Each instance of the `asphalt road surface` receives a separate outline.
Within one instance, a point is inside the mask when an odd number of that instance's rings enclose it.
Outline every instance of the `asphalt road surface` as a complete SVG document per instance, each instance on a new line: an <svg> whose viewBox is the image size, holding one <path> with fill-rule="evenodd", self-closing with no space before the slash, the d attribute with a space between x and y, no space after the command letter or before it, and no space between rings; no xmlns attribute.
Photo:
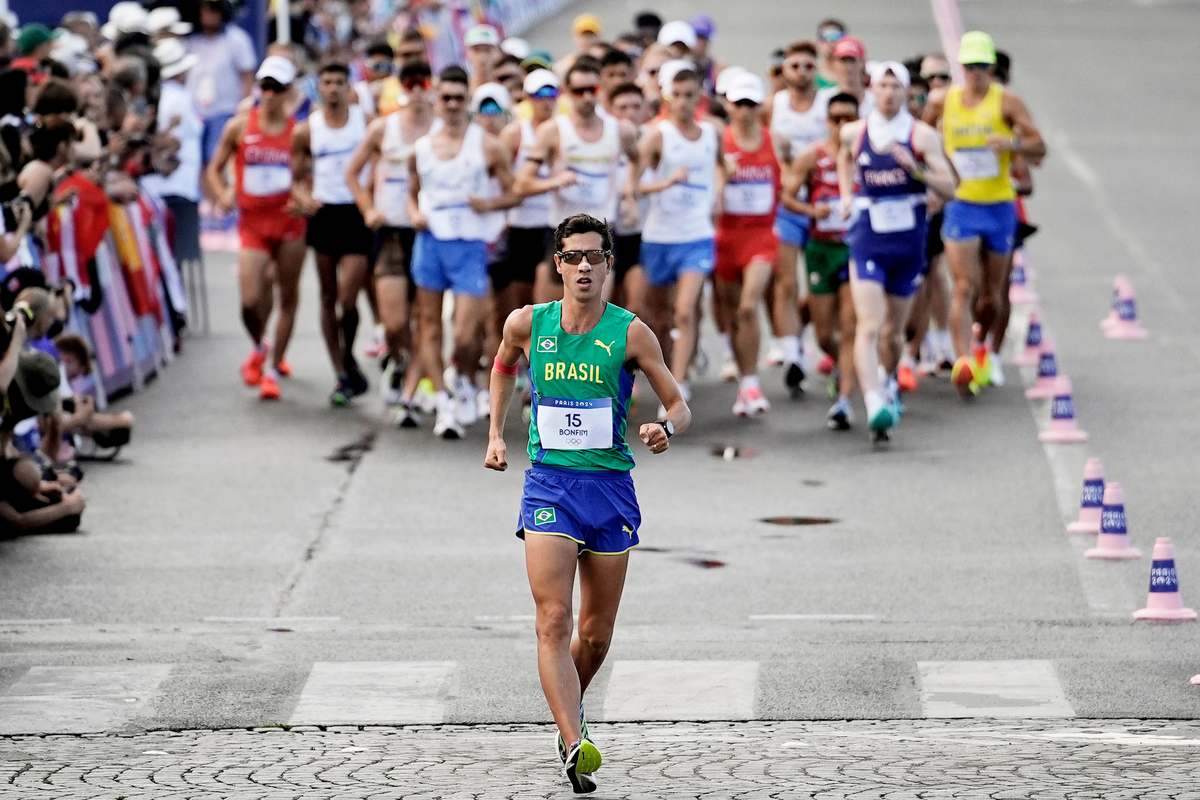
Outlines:
<svg viewBox="0 0 1200 800"><path fill-rule="evenodd" d="M696 386L694 426L661 457L637 452L644 548L634 554L613 648L587 699L593 720L861 720L936 717L1194 718L1200 709L1198 624L1155 627L1129 617L1145 600L1154 537L1173 538L1184 599L1200 603L1197 473L1200 279L1194 184L1200 169L1200 120L1188 65L1200 61L1195 2L964 2L966 28L986 28L1015 59L1014 88L1027 101L1051 148L1029 209L1042 230L1029 243L1040 306L1090 440L1084 445L1042 446L1035 436L1048 410L1024 399L1014 368L1008 385L964 406L944 381L925 381L886 452L872 449L861 426L847 435L826 430L824 387L810 380L807 400L786 400L778 369L765 372L772 409L765 421L732 419L733 388L706 378ZM375 391L345 410L328 406L333 379L317 332L316 279L308 272L283 401L267 405L241 383L236 368L246 351L229 255L209 257L213 333L188 339L184 354L142 394L120 402L138 416L134 441L116 464L92 466L83 485L90 502L81 534L0 541L0 734L424 723L541 723L549 720L536 675L531 602L514 528L522 477L524 436L517 414L508 429L511 469L504 475L484 471L485 424L457 443L391 428ZM851 1L834 4L791 1L714 5L720 56L760 69L770 48L807 35L831 11L844 18L874 57L903 58L939 47L928 3ZM1087 455L1096 455L1125 490L1131 535L1144 558L1122 564L1084 561L1084 540L1063 533ZM1120 271L1133 281L1149 340L1111 343L1097 329ZM575 7L528 35L560 52ZM611 30L622 28L642 3L592 3ZM827 523L792 526L761 521L773 517L814 517ZM666 18L698 10L690 2L660 3ZM754 453L728 461L711 453L733 445ZM632 412L637 423L652 419L653 404L645 401Z"/></svg>

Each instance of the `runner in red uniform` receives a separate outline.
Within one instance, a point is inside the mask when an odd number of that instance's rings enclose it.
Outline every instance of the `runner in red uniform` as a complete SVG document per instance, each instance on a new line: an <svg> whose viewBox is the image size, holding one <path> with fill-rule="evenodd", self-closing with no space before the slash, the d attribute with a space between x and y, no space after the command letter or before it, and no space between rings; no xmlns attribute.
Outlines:
<svg viewBox="0 0 1200 800"><path fill-rule="evenodd" d="M758 121L759 110L765 95L761 79L748 72L733 78L726 93L731 115L731 125L723 132L725 163L728 176L723 195L723 212L719 218L716 236L716 285L725 308L736 309L730 324L736 361L741 376L733 414L744 417L755 416L769 410L769 403L762 390L757 373L760 339L759 312L778 252L779 242L773 229L780 184L780 169L769 132Z"/></svg>
<svg viewBox="0 0 1200 800"><path fill-rule="evenodd" d="M291 372L284 358L292 332L299 299L299 284L305 252L306 219L292 213L289 207L291 182L291 136L295 121L286 114L286 90L297 74L291 61L281 56L269 56L256 73L263 96L259 104L233 117L224 129L218 148L205 173L209 191L222 213L238 207L241 244L238 263L243 323L255 347L240 367L245 384L260 387L260 399L279 399L278 377ZM273 307L276 284L279 292L279 313L276 322L273 353L264 336ZM225 181L225 168L232 157L235 165L236 186L230 188Z"/></svg>
<svg viewBox="0 0 1200 800"><path fill-rule="evenodd" d="M782 203L788 210L811 219L811 231L804 249L809 286L808 306L819 345L836 363L831 394L836 395L836 401L828 414L829 427L835 430L848 430L852 420L850 397L854 386L853 350L855 335L855 316L849 281L849 248L842 237L849 224L838 212L840 197L836 162L842 126L858 119L858 103L852 94L836 94L828 100L827 122L829 133L825 140L813 143L795 157L783 180ZM797 198L800 187L807 187L807 203Z"/></svg>

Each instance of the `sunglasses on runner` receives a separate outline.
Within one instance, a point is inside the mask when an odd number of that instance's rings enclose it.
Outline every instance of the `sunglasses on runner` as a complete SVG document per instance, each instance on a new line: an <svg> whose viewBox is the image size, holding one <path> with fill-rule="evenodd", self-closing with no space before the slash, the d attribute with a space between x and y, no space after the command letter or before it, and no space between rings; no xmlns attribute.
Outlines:
<svg viewBox="0 0 1200 800"><path fill-rule="evenodd" d="M741 99L734 102L734 105L740 108L756 108L759 104L749 99Z"/></svg>
<svg viewBox="0 0 1200 800"><path fill-rule="evenodd" d="M859 119L857 115L844 114L846 115L830 115L828 119L832 124L845 124L857 121Z"/></svg>
<svg viewBox="0 0 1200 800"><path fill-rule="evenodd" d="M539 89L530 95L533 99L542 100L553 100L557 99L559 95L559 91L557 88L550 86L546 86Z"/></svg>
<svg viewBox="0 0 1200 800"><path fill-rule="evenodd" d="M820 32L820 37L824 42L835 43L843 38L845 35L844 31L832 28L828 28Z"/></svg>
<svg viewBox="0 0 1200 800"><path fill-rule="evenodd" d="M968 63L962 66L967 70L989 70L993 65L989 63L981 62L979 63Z"/></svg>
<svg viewBox="0 0 1200 800"><path fill-rule="evenodd" d="M431 85L431 78L424 76L419 77L410 77L401 81L402 87L407 91L411 91L419 89L423 90L428 89Z"/></svg>
<svg viewBox="0 0 1200 800"><path fill-rule="evenodd" d="M392 61L386 60L370 60L365 63L366 69L372 72L381 72L389 74L395 73L395 66Z"/></svg>
<svg viewBox="0 0 1200 800"><path fill-rule="evenodd" d="M590 94L595 95L597 91L597 86L591 85L592 86L576 87L570 87L570 92L576 97L583 97Z"/></svg>
<svg viewBox="0 0 1200 800"><path fill-rule="evenodd" d="M922 74L919 76L927 81L937 81L937 80L949 82L951 79L951 75L947 73L931 73L927 74Z"/></svg>
<svg viewBox="0 0 1200 800"><path fill-rule="evenodd" d="M286 91L287 87L276 80L271 78L264 78L259 83L260 89L265 92L281 93Z"/></svg>
<svg viewBox="0 0 1200 800"><path fill-rule="evenodd" d="M561 251L556 254L562 262L572 265L578 265L586 258L590 265L599 265L605 262L611 254L611 251L600 249L592 249L588 250L575 250Z"/></svg>

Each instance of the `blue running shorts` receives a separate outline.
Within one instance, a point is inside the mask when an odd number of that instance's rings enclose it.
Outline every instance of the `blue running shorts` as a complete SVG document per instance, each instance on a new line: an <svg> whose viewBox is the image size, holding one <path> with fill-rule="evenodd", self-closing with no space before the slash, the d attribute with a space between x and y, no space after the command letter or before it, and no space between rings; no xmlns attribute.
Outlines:
<svg viewBox="0 0 1200 800"><path fill-rule="evenodd" d="M953 242L968 241L980 238L985 250L1001 255L1008 255L1014 250L1017 227L1017 219L1015 203L1011 201L994 203L975 203L954 199L945 206L941 232L943 240Z"/></svg>
<svg viewBox="0 0 1200 800"><path fill-rule="evenodd" d="M851 255L856 275L861 280L869 280L881 283L887 295L903 298L911 297L922 284L926 262L926 255L922 239L922 247L909 253L881 251L883 252L860 251L851 244Z"/></svg>
<svg viewBox="0 0 1200 800"><path fill-rule="evenodd" d="M473 240L439 240L427 231L419 231L416 236L412 254L411 275L414 282L419 288L435 292L442 292L448 289L464 294L479 297L486 295L488 287L488 247L486 242Z"/></svg>
<svg viewBox="0 0 1200 800"><path fill-rule="evenodd" d="M570 539L577 544L579 553L622 554L639 544L637 532L642 520L630 472L583 470L538 465L526 471L517 536L523 539L526 533L554 535Z"/></svg>
<svg viewBox="0 0 1200 800"><path fill-rule="evenodd" d="M650 284L657 287L672 284L685 272L695 271L707 274L713 271L715 260L715 239L709 238L690 242L678 243L658 243L642 241L640 251L641 263Z"/></svg>
<svg viewBox="0 0 1200 800"><path fill-rule="evenodd" d="M791 211L780 205L777 210L774 227L774 231L781 243L791 244L802 250L805 246L809 238L810 226L811 222L809 217Z"/></svg>

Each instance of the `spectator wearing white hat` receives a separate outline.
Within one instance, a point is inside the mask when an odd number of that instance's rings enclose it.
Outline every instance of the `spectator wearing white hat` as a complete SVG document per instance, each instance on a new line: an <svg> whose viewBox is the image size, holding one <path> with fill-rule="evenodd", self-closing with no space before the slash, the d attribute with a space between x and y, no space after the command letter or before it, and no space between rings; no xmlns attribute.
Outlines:
<svg viewBox="0 0 1200 800"><path fill-rule="evenodd" d="M148 34L147 19L147 13L139 3L132 0L124 0L115 4L110 10L107 22L101 27L100 32L104 39L115 42L124 34L135 33Z"/></svg>
<svg viewBox="0 0 1200 800"><path fill-rule="evenodd" d="M464 35L464 44L472 91L484 84L493 81L493 75L496 64L502 54L500 33L493 26L486 24L478 24L468 29Z"/></svg>
<svg viewBox="0 0 1200 800"><path fill-rule="evenodd" d="M202 0L199 10L200 29L187 38L187 50L199 58L197 65L188 72L187 86L204 123L202 153L205 164L212 157L224 126L236 111L241 100L251 92L258 61L248 34L238 26L229 24L233 12L228 0Z"/></svg>
<svg viewBox="0 0 1200 800"><path fill-rule="evenodd" d="M189 23L182 20L178 9L172 6L162 6L149 11L146 22L147 28L152 41L157 42L165 38L186 36L193 31L193 26Z"/></svg>
<svg viewBox="0 0 1200 800"><path fill-rule="evenodd" d="M697 44L697 37L694 28L687 22L680 20L674 20L662 25L656 42L670 49L674 58L681 59L690 57Z"/></svg>
<svg viewBox="0 0 1200 800"><path fill-rule="evenodd" d="M202 120L185 86L189 70L195 67L199 59L195 54L188 53L182 40L169 35L157 44L153 52L161 67L161 88L157 111L157 129L160 137L165 138L170 155L154 159L159 173L146 175L141 181L143 189L163 199L174 215L176 222L174 233L173 250L177 259L182 262L200 260L198 203L200 198Z"/></svg>

